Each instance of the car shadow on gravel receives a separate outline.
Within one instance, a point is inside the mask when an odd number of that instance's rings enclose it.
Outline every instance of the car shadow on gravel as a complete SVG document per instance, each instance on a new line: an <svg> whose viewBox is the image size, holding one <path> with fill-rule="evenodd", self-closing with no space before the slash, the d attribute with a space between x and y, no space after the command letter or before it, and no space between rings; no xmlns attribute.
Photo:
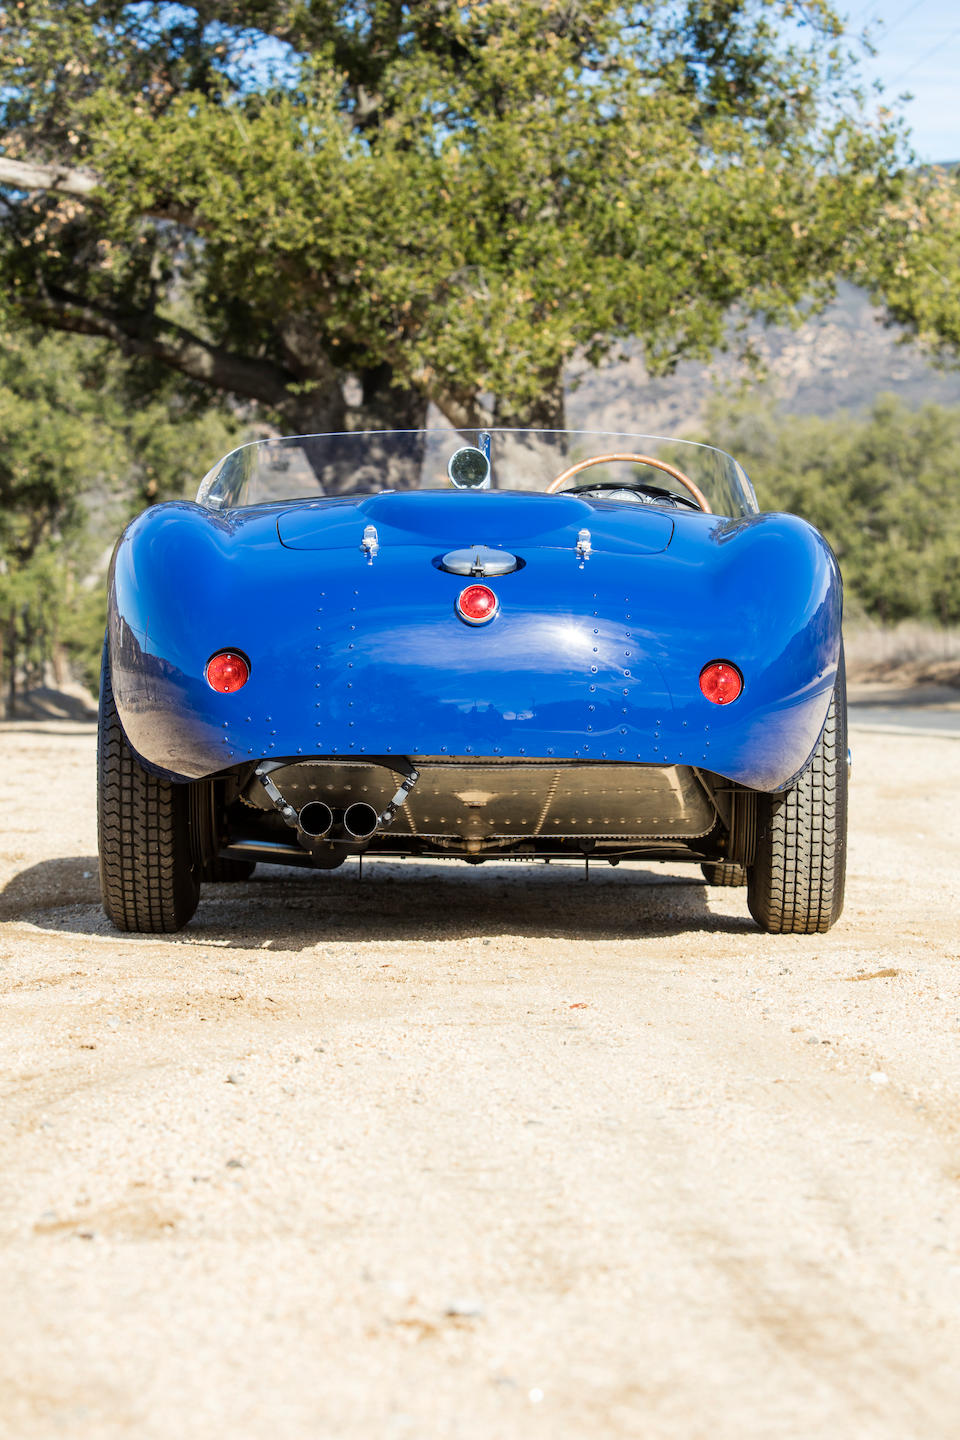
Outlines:
<svg viewBox="0 0 960 1440"><path fill-rule="evenodd" d="M429 862L375 860L360 868L353 862L332 873L266 866L245 883L204 885L195 918L177 935L148 937L155 942L222 945L240 949L308 950L326 942L406 941L450 941L507 935L566 939L619 939L702 932L755 933L754 923L746 916L743 889L708 890L697 868L645 866L627 862L615 868L595 863L586 879L583 865L489 862L473 868L456 861ZM0 894L0 921L19 921L64 934L123 938L100 910L96 857L50 859L18 872Z"/></svg>

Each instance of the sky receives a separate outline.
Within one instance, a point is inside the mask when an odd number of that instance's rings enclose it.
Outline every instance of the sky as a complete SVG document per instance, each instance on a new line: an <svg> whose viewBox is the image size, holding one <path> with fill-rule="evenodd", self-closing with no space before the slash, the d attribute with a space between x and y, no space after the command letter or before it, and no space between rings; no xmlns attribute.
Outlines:
<svg viewBox="0 0 960 1440"><path fill-rule="evenodd" d="M903 109L911 128L913 145L921 162L960 162L960 0L850 0L847 8L841 0L833 0L840 15L846 15L853 36L867 29L876 52L871 58L864 47L853 45L860 51L864 80L883 82L887 104L904 91L910 91L913 97ZM271 63L283 67L291 53L286 46L268 40L257 46L257 60L262 64ZM176 14L177 5L169 5L167 13Z"/></svg>
<svg viewBox="0 0 960 1440"><path fill-rule="evenodd" d="M847 12L853 30L869 29L877 56L863 59L863 73L867 80L882 80L888 99L908 89L914 97L904 109L912 131L912 143L920 159L931 162L960 161L960 3L956 0L853 0Z"/></svg>

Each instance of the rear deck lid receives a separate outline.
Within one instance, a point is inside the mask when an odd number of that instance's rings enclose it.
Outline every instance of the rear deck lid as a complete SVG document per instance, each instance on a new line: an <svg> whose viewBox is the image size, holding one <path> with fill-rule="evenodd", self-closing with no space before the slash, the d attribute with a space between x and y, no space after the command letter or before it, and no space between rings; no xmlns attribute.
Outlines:
<svg viewBox="0 0 960 1440"><path fill-rule="evenodd" d="M658 554L667 548L673 535L674 518L657 508L604 501L588 502L575 496L504 492L407 491L360 497L340 497L302 503L280 514L277 523L278 537L285 547L298 550L360 548L366 527L374 525L380 547L397 546L429 547L445 552L458 547L479 545L515 552L520 548L575 549L582 532L588 531L592 551L626 555Z"/></svg>

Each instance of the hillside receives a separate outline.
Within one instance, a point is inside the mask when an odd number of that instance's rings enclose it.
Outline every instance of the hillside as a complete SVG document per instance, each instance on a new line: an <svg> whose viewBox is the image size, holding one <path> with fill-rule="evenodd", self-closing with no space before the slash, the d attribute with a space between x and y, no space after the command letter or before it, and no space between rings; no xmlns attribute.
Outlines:
<svg viewBox="0 0 960 1440"><path fill-rule="evenodd" d="M755 327L750 334L768 372L763 391L777 397L785 412L828 417L841 410L864 415L880 392L892 392L913 408L925 402L960 406L960 371L945 372L934 369L916 347L900 344L901 330L883 325L866 295L851 285L842 285L835 304L797 330ZM745 381L755 389L747 368L728 355L710 364L684 363L667 379L649 379L641 360L634 356L594 370L582 364L570 369L567 416L570 427L682 434L700 427L706 402L717 388Z"/></svg>

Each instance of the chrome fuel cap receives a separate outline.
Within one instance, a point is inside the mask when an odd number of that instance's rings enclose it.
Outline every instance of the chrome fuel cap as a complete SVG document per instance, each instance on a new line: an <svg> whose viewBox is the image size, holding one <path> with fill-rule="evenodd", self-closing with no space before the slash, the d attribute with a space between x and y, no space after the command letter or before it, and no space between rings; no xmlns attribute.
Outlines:
<svg viewBox="0 0 960 1440"><path fill-rule="evenodd" d="M441 568L451 573L463 576L484 577L496 577L515 571L518 566L518 558L509 552L484 546L471 546L449 552L442 557Z"/></svg>

